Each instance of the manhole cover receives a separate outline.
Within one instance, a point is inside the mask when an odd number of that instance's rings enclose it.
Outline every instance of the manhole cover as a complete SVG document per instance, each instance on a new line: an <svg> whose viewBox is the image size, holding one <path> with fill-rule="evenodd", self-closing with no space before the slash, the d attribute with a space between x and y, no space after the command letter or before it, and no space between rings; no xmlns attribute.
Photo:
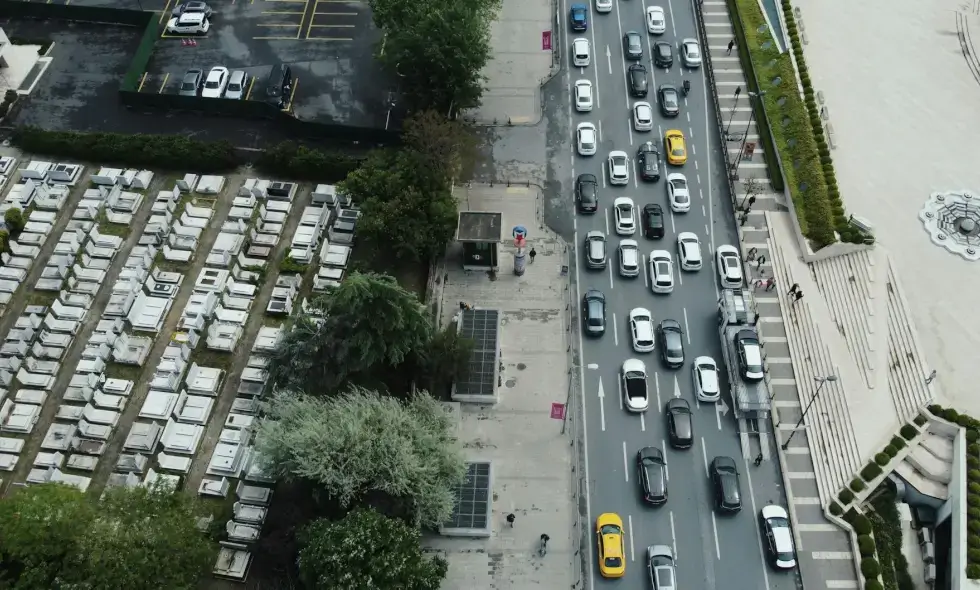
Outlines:
<svg viewBox="0 0 980 590"><path fill-rule="evenodd" d="M970 261L980 260L980 197L968 191L933 192L920 212L919 217L934 243Z"/></svg>

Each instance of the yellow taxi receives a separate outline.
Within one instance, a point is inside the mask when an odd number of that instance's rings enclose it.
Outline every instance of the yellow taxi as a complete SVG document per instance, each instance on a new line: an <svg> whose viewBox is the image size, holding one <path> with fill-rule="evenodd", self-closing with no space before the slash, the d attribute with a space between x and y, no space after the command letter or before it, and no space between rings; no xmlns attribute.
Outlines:
<svg viewBox="0 0 980 590"><path fill-rule="evenodd" d="M616 513L603 513L596 519L596 529L598 548L599 573L606 578L622 578L625 573L625 540L622 520Z"/></svg>
<svg viewBox="0 0 980 590"><path fill-rule="evenodd" d="M666 131L664 137L664 149L668 164L679 166L685 164L687 160L687 155L685 141L683 133L680 130L672 129Z"/></svg>

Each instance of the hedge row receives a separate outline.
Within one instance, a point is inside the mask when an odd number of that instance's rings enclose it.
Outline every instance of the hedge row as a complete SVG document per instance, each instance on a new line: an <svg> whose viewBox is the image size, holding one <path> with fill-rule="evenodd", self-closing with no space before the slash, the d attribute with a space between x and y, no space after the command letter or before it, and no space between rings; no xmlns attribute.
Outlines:
<svg viewBox="0 0 980 590"><path fill-rule="evenodd" d="M224 141L211 142L198 140L179 135L131 135L99 132L49 131L33 127L22 127L15 130L11 138L13 144L25 152L43 156L110 164L131 168L161 169L202 173L216 173L227 172L250 163L245 154L241 154L231 143ZM290 142L282 142L262 152L254 163L259 169L285 179L337 183L359 166L363 158L358 155L313 149Z"/></svg>
<svg viewBox="0 0 980 590"><path fill-rule="evenodd" d="M966 451L967 475L967 527L968 531L967 546L968 544L966 574L969 579L980 579L980 445L976 442L980 436L980 421L966 415L962 414L951 408L944 408L938 405L931 405L927 408L935 415L963 427L966 431L965 435L968 443Z"/></svg>
<svg viewBox="0 0 980 590"><path fill-rule="evenodd" d="M883 469L907 446L907 442L913 439L918 435L919 431L914 425L906 423L900 430L901 436L893 436L883 450L874 456L874 461L870 462L861 469L860 476L851 480L845 488L840 490L837 496L840 506L835 502L831 502L829 509L834 516L839 516L842 509L853 502L857 494L866 490L868 485L883 473ZM914 421L921 426L925 422L925 418L920 415ZM980 470L980 455L978 455L976 466Z"/></svg>
<svg viewBox="0 0 980 590"><path fill-rule="evenodd" d="M841 517L851 525L858 537L858 550L861 557L860 568L862 575L865 579L865 589L872 588L881 588L878 578L881 572L881 566L875 558L877 554L877 547L875 538L871 536L873 529L871 520L855 508L851 508Z"/></svg>
<svg viewBox="0 0 980 590"><path fill-rule="evenodd" d="M872 503L874 510L869 517L873 530L877 559L881 567L881 576L885 590L915 590L915 585L908 571L908 563L902 552L902 530L900 518L896 505L896 493L893 487L889 485L885 485Z"/></svg>

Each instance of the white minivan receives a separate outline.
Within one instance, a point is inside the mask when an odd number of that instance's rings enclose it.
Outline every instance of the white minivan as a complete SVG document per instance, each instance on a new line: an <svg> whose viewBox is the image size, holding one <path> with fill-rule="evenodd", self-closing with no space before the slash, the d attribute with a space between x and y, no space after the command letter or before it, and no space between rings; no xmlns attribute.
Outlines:
<svg viewBox="0 0 980 590"><path fill-rule="evenodd" d="M573 62L574 66L579 67L586 67L590 65L591 58L590 45L588 39L582 37L574 39L572 48Z"/></svg>

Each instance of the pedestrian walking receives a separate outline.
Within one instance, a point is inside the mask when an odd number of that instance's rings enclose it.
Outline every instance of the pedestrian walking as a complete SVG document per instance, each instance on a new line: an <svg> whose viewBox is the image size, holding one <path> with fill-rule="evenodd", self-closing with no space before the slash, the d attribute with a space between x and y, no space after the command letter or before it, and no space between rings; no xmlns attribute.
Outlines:
<svg viewBox="0 0 980 590"><path fill-rule="evenodd" d="M937 375L937 371L936 370L932 370L932 371L928 377L926 378L925 383L926 385L930 385L935 379Z"/></svg>
<svg viewBox="0 0 980 590"><path fill-rule="evenodd" d="M757 257L757 267L760 268L766 261L766 255L762 255Z"/></svg>
<svg viewBox="0 0 980 590"><path fill-rule="evenodd" d="M459 303L459 307L461 311L467 310L466 309L466 304L464 301L460 301Z"/></svg>
<svg viewBox="0 0 980 590"><path fill-rule="evenodd" d="M744 227L747 221L747 215L743 214L740 218L739 223L740 227Z"/></svg>
<svg viewBox="0 0 980 590"><path fill-rule="evenodd" d="M506 517L506 521L510 526L512 528L514 527L514 523L516 519L516 518L515 514L511 513L509 513Z"/></svg>
<svg viewBox="0 0 980 590"><path fill-rule="evenodd" d="M727 50L727 55L731 55L733 49L735 45L735 40L733 39L728 43Z"/></svg>
<svg viewBox="0 0 980 590"><path fill-rule="evenodd" d="M756 467L760 466L762 461L763 461L763 455L761 452L755 457L754 464Z"/></svg>
<svg viewBox="0 0 980 590"><path fill-rule="evenodd" d="M794 295L800 288L799 283L795 283L790 287L789 292L790 295Z"/></svg>
<svg viewBox="0 0 980 590"><path fill-rule="evenodd" d="M537 253L534 247L532 247L529 253L530 261L532 263L533 263Z"/></svg>
<svg viewBox="0 0 980 590"><path fill-rule="evenodd" d="M752 261L756 258L757 252L757 247L753 247L748 250L747 255L747 259L748 261Z"/></svg>
<svg viewBox="0 0 980 590"><path fill-rule="evenodd" d="M550 539L550 536L546 534L541 534L540 538L540 542L539 553L542 557L546 554L547 550L547 544Z"/></svg>
<svg viewBox="0 0 980 590"><path fill-rule="evenodd" d="M761 318L761 314L757 312L756 312L754 317L754 321L753 323L757 325L759 322Z"/></svg>
<svg viewBox="0 0 980 590"><path fill-rule="evenodd" d="M794 303L798 302L799 301L803 298L803 293L801 290L797 290L795 294L794 295Z"/></svg>
<svg viewBox="0 0 980 590"><path fill-rule="evenodd" d="M767 284L765 289L767 292L772 291L775 287L775 277L771 277L767 280Z"/></svg>

